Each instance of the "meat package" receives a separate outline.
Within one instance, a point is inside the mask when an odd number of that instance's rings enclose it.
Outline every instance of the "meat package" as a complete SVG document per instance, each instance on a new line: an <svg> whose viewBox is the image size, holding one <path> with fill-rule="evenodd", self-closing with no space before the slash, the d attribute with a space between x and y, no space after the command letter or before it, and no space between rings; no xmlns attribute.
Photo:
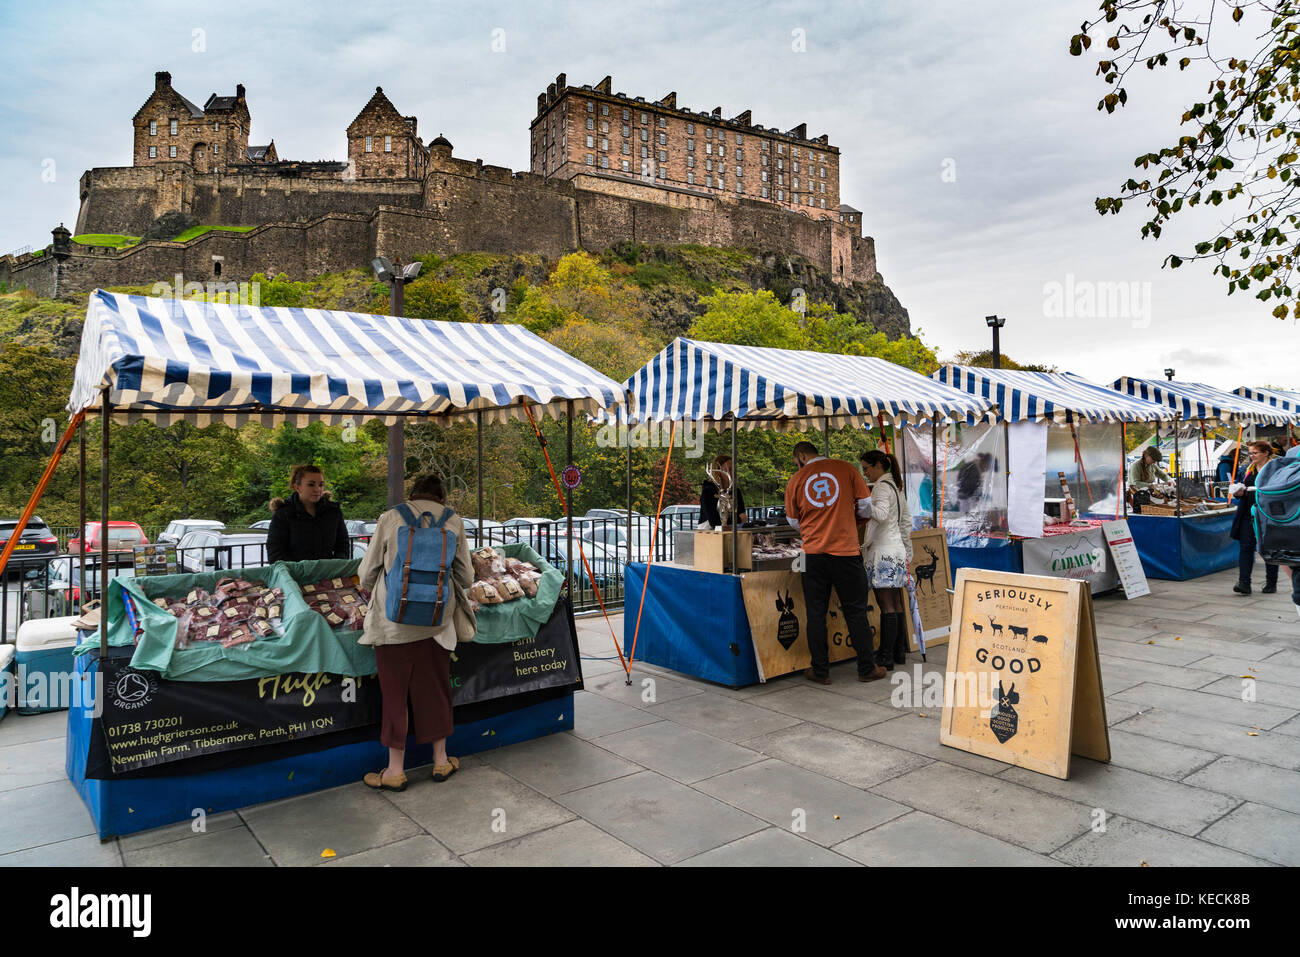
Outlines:
<svg viewBox="0 0 1300 957"><path fill-rule="evenodd" d="M302 586L303 597L311 608L323 617L331 628L347 628L360 631L363 627L370 597L356 576L326 579Z"/></svg>
<svg viewBox="0 0 1300 957"><path fill-rule="evenodd" d="M153 603L178 619L176 648L184 648L198 641L218 641L226 648L249 643L279 632L283 613L283 593L281 589L268 587L265 583L227 577L220 580L211 594L197 587L182 597L156 598Z"/></svg>
<svg viewBox="0 0 1300 957"><path fill-rule="evenodd" d="M520 598L536 596L541 573L533 564L505 556L490 546L474 551L471 555L476 580L469 591L471 605L475 610L484 605L494 605Z"/></svg>

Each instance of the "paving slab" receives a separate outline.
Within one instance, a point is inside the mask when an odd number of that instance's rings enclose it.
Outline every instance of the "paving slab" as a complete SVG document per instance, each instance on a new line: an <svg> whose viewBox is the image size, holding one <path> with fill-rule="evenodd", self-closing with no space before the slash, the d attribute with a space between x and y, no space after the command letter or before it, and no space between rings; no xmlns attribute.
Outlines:
<svg viewBox="0 0 1300 957"><path fill-rule="evenodd" d="M574 695L574 735L589 740L600 736L659 721L658 717L642 709L622 704L607 697L582 690Z"/></svg>
<svg viewBox="0 0 1300 957"><path fill-rule="evenodd" d="M1089 831L1053 853L1053 858L1075 866L1092 867L1162 867L1167 866L1190 867L1227 867L1260 866L1267 863L1259 858L1150 825L1116 816L1106 820L1104 832Z"/></svg>
<svg viewBox="0 0 1300 957"><path fill-rule="evenodd" d="M1300 749L1292 735L1261 730L1250 733L1254 729L1186 714L1152 709L1120 723L1117 728L1124 731L1214 752L1221 755L1227 754L1291 770L1300 770Z"/></svg>
<svg viewBox="0 0 1300 957"><path fill-rule="evenodd" d="M615 673L600 675L586 682L586 690L593 692L632 707L642 707L702 693L705 689L699 685L656 674L638 674L634 668L632 684L628 686L626 674L621 669Z"/></svg>
<svg viewBox="0 0 1300 957"><path fill-rule="evenodd" d="M1281 810L1252 803L1246 803L1201 833L1201 840L1226 847L1279 864L1292 867L1300 865L1300 816Z"/></svg>
<svg viewBox="0 0 1300 957"><path fill-rule="evenodd" d="M1300 667L1288 666L1271 656L1263 659L1254 659L1238 656L1213 655L1190 665L1189 669L1206 671L1220 677L1250 675L1258 680L1271 682L1294 688L1300 688Z"/></svg>
<svg viewBox="0 0 1300 957"><path fill-rule="evenodd" d="M1176 647L1205 652L1207 658L1218 657L1234 657L1240 659L1263 660L1275 655L1280 649L1278 645L1256 640L1229 641L1212 638L1182 636L1175 634L1159 633L1153 638L1160 647L1172 642ZM1201 662L1193 662L1193 667L1199 666Z"/></svg>
<svg viewBox="0 0 1300 957"><path fill-rule="evenodd" d="M517 744L479 755L486 763L506 773L545 795L551 796L636 772L638 767L571 734L559 733Z"/></svg>
<svg viewBox="0 0 1300 957"><path fill-rule="evenodd" d="M583 820L573 821L527 835L465 855L466 863L478 867L659 867L656 861Z"/></svg>
<svg viewBox="0 0 1300 957"><path fill-rule="evenodd" d="M749 702L732 699L713 692L706 692L697 695L659 703L649 708L653 714L721 738L738 743L761 734L801 723L798 718L770 710Z"/></svg>
<svg viewBox="0 0 1300 957"><path fill-rule="evenodd" d="M786 831L776 828L769 828L689 859L675 866L682 867L852 867L857 865L849 859Z"/></svg>
<svg viewBox="0 0 1300 957"><path fill-rule="evenodd" d="M984 773L995 774L1004 771L1008 767L1005 763L958 749L942 745L939 740L940 732L941 710L907 713L891 721L870 726L855 732L858 736L882 743L906 752L922 755Z"/></svg>
<svg viewBox="0 0 1300 957"><path fill-rule="evenodd" d="M313 793L240 811L248 828L279 866L304 866L320 863L323 850L331 849L339 856L346 856L412 836L421 830L417 824L386 801L383 795L358 783ZM149 854L186 842L174 842L138 853ZM215 837L228 832L216 832L204 837ZM428 787L438 786L428 782L417 782ZM126 852L127 863L131 863L130 852Z"/></svg>
<svg viewBox="0 0 1300 957"><path fill-rule="evenodd" d="M1156 634L1156 630L1152 628L1136 626L1129 624L1111 624L1098 621L1097 626L1098 637L1103 637L1114 640L1127 641L1134 641L1151 638Z"/></svg>
<svg viewBox="0 0 1300 957"><path fill-rule="evenodd" d="M66 744L62 738L44 738L0 747L0 791L65 780Z"/></svg>
<svg viewBox="0 0 1300 957"><path fill-rule="evenodd" d="M1285 708L1300 713L1300 688L1278 682L1270 677L1241 677L1252 673L1244 670L1238 674L1221 678L1206 685L1197 690L1230 698L1241 699L1243 695L1249 693L1254 695L1255 702Z"/></svg>
<svg viewBox="0 0 1300 957"><path fill-rule="evenodd" d="M1149 639L1145 641L1120 641L1103 638L1098 638L1098 647L1101 655L1119 659L1132 659L1159 664L1182 667L1207 656L1205 651L1184 646L1179 642L1175 642L1171 639Z"/></svg>
<svg viewBox="0 0 1300 957"><path fill-rule="evenodd" d="M124 866L174 867L179 866L246 867L270 867L276 864L249 828L242 826L192 836L184 839L134 850L122 850ZM304 860L299 863L315 863L316 859Z"/></svg>
<svg viewBox="0 0 1300 957"><path fill-rule="evenodd" d="M1196 621L1179 617L1180 613L1171 611L1166 615L1149 619L1143 624L1153 626L1160 635L1207 638L1241 642L1255 637L1270 629L1258 625L1234 623L1214 623L1210 621Z"/></svg>
<svg viewBox="0 0 1300 957"><path fill-rule="evenodd" d="M1111 750L1111 763L1118 766L1176 781L1216 760L1220 756L1213 752L1173 743L1111 727L1109 731Z"/></svg>
<svg viewBox="0 0 1300 957"><path fill-rule="evenodd" d="M805 839L827 847L909 811L907 807L844 783L777 760L769 760L712 778L697 785L697 789Z"/></svg>
<svg viewBox="0 0 1300 957"><path fill-rule="evenodd" d="M97 836L88 836L39 846L0 855L0 867L123 867L122 857L117 840L101 842Z"/></svg>
<svg viewBox="0 0 1300 957"><path fill-rule="evenodd" d="M867 788L929 763L932 759L889 746L873 740L811 724L801 724L795 727L760 736L746 742L748 746L768 755L858 788Z"/></svg>
<svg viewBox="0 0 1300 957"><path fill-rule="evenodd" d="M1152 706L1165 710L1214 720L1247 728L1261 727L1266 729L1277 725L1298 714L1296 709L1256 702L1244 702L1236 698L1200 691L1170 688L1155 684L1145 683L1115 694L1114 698Z"/></svg>
<svg viewBox="0 0 1300 957"><path fill-rule="evenodd" d="M1193 670L1192 666L1174 666L1136 659L1119 657L1104 653L1100 657L1103 689L1107 696L1146 682L1187 689L1195 689L1216 680L1216 675L1206 671Z"/></svg>
<svg viewBox="0 0 1300 957"><path fill-rule="evenodd" d="M1050 858L969 828L920 811L914 811L832 847L835 851L866 865L899 867L976 866L995 867L1062 866Z"/></svg>
<svg viewBox="0 0 1300 957"><path fill-rule="evenodd" d="M93 820L77 792L69 781L63 780L0 792L0 854L64 841L97 833Z"/></svg>
<svg viewBox="0 0 1300 957"><path fill-rule="evenodd" d="M766 826L762 821L653 771L643 772L561 795L559 799L563 804L609 834L664 864L673 864L726 844Z"/></svg>
<svg viewBox="0 0 1300 957"><path fill-rule="evenodd" d="M1280 768L1231 756L1225 756L1186 778L1184 783L1205 788L1238 798L1300 814L1300 772Z"/></svg>
<svg viewBox="0 0 1300 957"><path fill-rule="evenodd" d="M1286 667L1300 669L1300 651L1289 649L1282 649L1274 652L1266 658L1262 659L1268 666L1280 665ZM0 741L4 740L0 737Z"/></svg>
<svg viewBox="0 0 1300 957"><path fill-rule="evenodd" d="M123 849L133 851L188 838L200 833L207 833L244 826L244 822L237 812L230 811L213 814L206 814L201 823L195 818L117 838Z"/></svg>
<svg viewBox="0 0 1300 957"><path fill-rule="evenodd" d="M1283 734L1293 736L1300 736L1300 714L1295 717L1271 729L1274 734Z"/></svg>
<svg viewBox="0 0 1300 957"><path fill-rule="evenodd" d="M1240 799L1121 767L1076 757L1071 762L1069 779L1063 780L1021 768L1011 768L1000 778L1103 810L1108 815L1119 815L1192 836L1239 805Z"/></svg>
<svg viewBox="0 0 1300 957"><path fill-rule="evenodd" d="M52 738L63 740L66 736L68 716L66 711L50 712L32 715L20 715L14 710L9 710L0 722L0 747Z"/></svg>
<svg viewBox="0 0 1300 957"><path fill-rule="evenodd" d="M898 712L889 706L829 693L828 689L808 683L764 696L758 705L810 722L843 731L854 731L868 725L890 720L898 716Z"/></svg>
<svg viewBox="0 0 1300 957"><path fill-rule="evenodd" d="M429 781L400 793L387 793L385 799L453 852L461 855L573 820L573 813L498 769L485 765L463 768L448 781L440 783Z"/></svg>
<svg viewBox="0 0 1300 957"><path fill-rule="evenodd" d="M460 867L465 865L451 851L427 834L418 834L411 837L355 854L323 861L317 866L336 867Z"/></svg>
<svg viewBox="0 0 1300 957"><path fill-rule="evenodd" d="M1091 824L1091 807L996 777L937 762L876 786L874 792L917 809L1042 854L1047 854L1083 833Z"/></svg>
<svg viewBox="0 0 1300 957"><path fill-rule="evenodd" d="M592 742L599 747L612 752L643 767L652 769L682 783L690 784L762 760L762 755L753 750L668 721L659 722L604 736Z"/></svg>

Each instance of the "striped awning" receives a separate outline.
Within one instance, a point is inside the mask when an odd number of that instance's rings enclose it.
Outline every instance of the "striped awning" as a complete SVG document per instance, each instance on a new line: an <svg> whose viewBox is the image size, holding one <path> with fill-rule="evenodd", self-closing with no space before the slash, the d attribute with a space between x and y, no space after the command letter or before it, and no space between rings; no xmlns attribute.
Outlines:
<svg viewBox="0 0 1300 957"><path fill-rule="evenodd" d="M799 429L874 425L879 421L894 425L988 416L992 403L965 394L881 358L798 351L697 341L679 337L624 383L630 394L628 410L633 422L687 420L715 429L733 417L741 428Z"/></svg>
<svg viewBox="0 0 1300 957"><path fill-rule="evenodd" d="M619 384L517 325L445 322L290 307L259 307L121 295L97 290L91 293L68 410L97 410L105 388L117 421L146 419L164 426L182 419L200 425L332 423L377 418L388 423L474 419L480 410L489 423L523 416L523 402L558 418L572 399L576 413L621 408L624 392Z"/></svg>
<svg viewBox="0 0 1300 957"><path fill-rule="evenodd" d="M1028 421L1049 421L1059 423L1102 422L1143 422L1173 419L1174 413L1166 407L1145 400L1124 395L1070 373L1057 373L979 368L948 364L933 374L935 379L971 394L996 402L1001 417L1007 422Z"/></svg>
<svg viewBox="0 0 1300 957"><path fill-rule="evenodd" d="M1233 394L1274 407L1282 411L1294 414L1296 418L1292 421L1300 421L1300 392L1288 390L1242 387L1235 390Z"/></svg>
<svg viewBox="0 0 1300 957"><path fill-rule="evenodd" d="M1222 391L1201 383L1154 380L1129 377L1123 377L1112 383L1112 388L1122 393L1155 402L1174 410L1182 420L1218 421L1227 424L1252 424L1283 425L1292 420L1294 416L1250 399Z"/></svg>

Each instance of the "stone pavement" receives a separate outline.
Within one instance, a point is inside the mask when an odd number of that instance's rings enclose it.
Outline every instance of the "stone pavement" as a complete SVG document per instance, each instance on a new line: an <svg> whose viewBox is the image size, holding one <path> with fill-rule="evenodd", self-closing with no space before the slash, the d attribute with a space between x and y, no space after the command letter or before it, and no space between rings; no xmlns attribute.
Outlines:
<svg viewBox="0 0 1300 957"><path fill-rule="evenodd" d="M852 662L833 667L833 685L821 687L794 676L735 691L638 663L628 688L616 660L585 660L587 690L576 695L576 730L470 757L450 783L435 784L416 772L402 794L376 794L357 784L211 816L204 835L184 823L102 843L63 770L65 715L7 716L0 724L0 863L12 865L315 865L327 846L339 855L325 865L1002 865L1300 865L1300 622L1286 594L1235 596L1231 571L1191 582L1152 582L1152 595L1130 602L1107 596L1095 602L1113 759L1109 766L1075 757L1070 780L1063 781L939 745L939 708L892 708L889 682L857 683ZM608 626L598 617L578 623L584 656L613 656ZM925 669L943 671L945 647L933 648ZM1243 675L1254 679L1256 701L1242 702ZM643 699L645 677L653 679L653 703Z"/></svg>

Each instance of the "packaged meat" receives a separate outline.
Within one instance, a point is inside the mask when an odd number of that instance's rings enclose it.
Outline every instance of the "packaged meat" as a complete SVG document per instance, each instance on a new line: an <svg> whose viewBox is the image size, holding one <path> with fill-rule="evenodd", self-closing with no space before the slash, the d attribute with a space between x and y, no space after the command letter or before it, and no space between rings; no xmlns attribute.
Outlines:
<svg viewBox="0 0 1300 957"><path fill-rule="evenodd" d="M526 597L536 597L538 590L538 584L540 580L540 575L529 575L517 579L519 586Z"/></svg>
<svg viewBox="0 0 1300 957"><path fill-rule="evenodd" d="M249 643L255 640L257 636L253 632L248 626L241 625L232 629L225 638L221 639L221 643L224 648L228 648Z"/></svg>
<svg viewBox="0 0 1300 957"><path fill-rule="evenodd" d="M493 548L488 546L475 551L471 555L476 580L487 581L504 577L507 573L505 558Z"/></svg>
<svg viewBox="0 0 1300 957"><path fill-rule="evenodd" d="M509 601L524 597L524 592L520 584L516 579L510 577L506 577L499 580L498 591L503 601Z"/></svg>

